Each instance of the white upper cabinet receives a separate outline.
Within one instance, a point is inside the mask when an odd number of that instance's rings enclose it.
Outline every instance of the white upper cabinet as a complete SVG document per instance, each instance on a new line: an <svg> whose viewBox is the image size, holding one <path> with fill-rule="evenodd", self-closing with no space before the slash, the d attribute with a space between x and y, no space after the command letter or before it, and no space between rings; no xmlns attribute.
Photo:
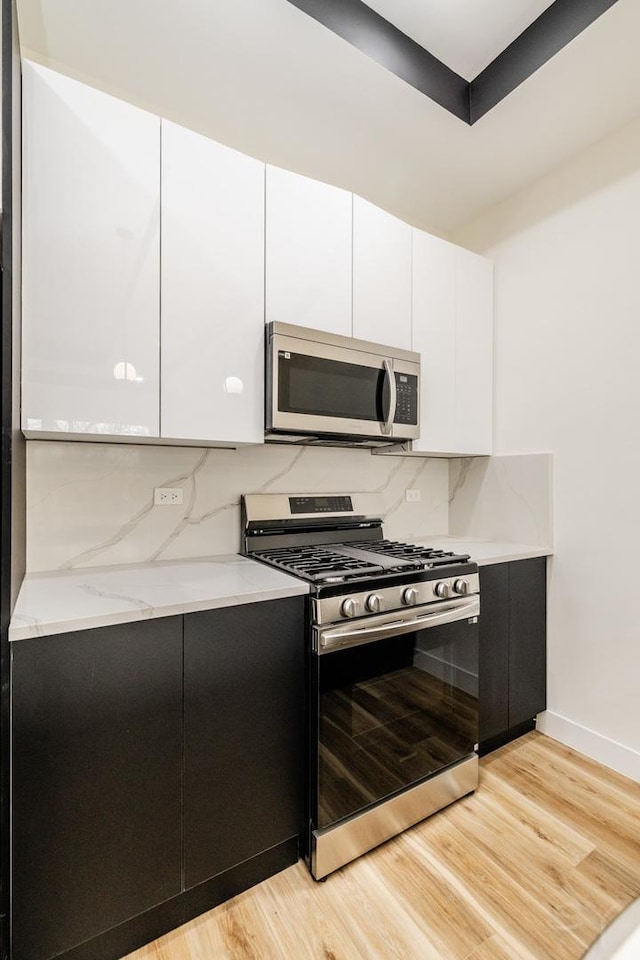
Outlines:
<svg viewBox="0 0 640 960"><path fill-rule="evenodd" d="M413 245L413 349L421 353L420 439L413 443L413 450L449 452L455 442L456 402L455 260L455 246L422 231L414 230Z"/></svg>
<svg viewBox="0 0 640 960"><path fill-rule="evenodd" d="M460 247L456 247L456 416L455 435L459 452L471 455L491 454L492 450L493 396L493 263L485 258Z"/></svg>
<svg viewBox="0 0 640 960"><path fill-rule="evenodd" d="M412 348L412 228L402 221L354 194L353 199L353 337L411 350Z"/></svg>
<svg viewBox="0 0 640 960"><path fill-rule="evenodd" d="M346 191L275 167L267 166L266 181L266 322L276 321L308 327L346 336L352 334L352 194Z"/></svg>
<svg viewBox="0 0 640 960"><path fill-rule="evenodd" d="M224 444L261 443L264 438L264 164L166 120L162 124L162 381L161 428L163 438Z"/></svg>
<svg viewBox="0 0 640 960"><path fill-rule="evenodd" d="M412 446L416 455L468 456L492 453L493 265L484 258L418 230L349 192L263 163L39 65L25 61L23 71L22 426L27 436L131 439L229 446L264 442L264 321L277 321L419 352L422 358L421 437Z"/></svg>
<svg viewBox="0 0 640 960"><path fill-rule="evenodd" d="M490 455L492 445L492 419L493 289L492 264L489 260L418 230L414 230L413 251L413 349L421 353L421 436L413 445L414 452L456 456Z"/></svg>
<svg viewBox="0 0 640 960"><path fill-rule="evenodd" d="M23 63L23 429L29 435L47 433L157 437L159 405L159 192L160 188L159 119L124 102L40 66L27 62Z"/></svg>

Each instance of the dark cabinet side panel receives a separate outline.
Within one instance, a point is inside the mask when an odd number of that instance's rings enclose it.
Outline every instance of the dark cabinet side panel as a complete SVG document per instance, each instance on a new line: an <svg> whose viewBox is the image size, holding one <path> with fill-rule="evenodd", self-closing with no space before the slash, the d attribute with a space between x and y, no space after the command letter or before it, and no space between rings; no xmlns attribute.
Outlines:
<svg viewBox="0 0 640 960"><path fill-rule="evenodd" d="M303 819L304 651L304 598L292 598L186 615L185 620L185 881L187 889L301 832Z"/></svg>
<svg viewBox="0 0 640 960"><path fill-rule="evenodd" d="M46 960L180 893L181 885L182 667L182 617L173 617L16 642L12 646L13 774L13 960Z"/></svg>
<svg viewBox="0 0 640 960"><path fill-rule="evenodd" d="M480 584L481 608L479 630L480 645L479 664L479 739L481 743L507 730L509 723L509 581L511 564L505 563L480 567Z"/></svg>
<svg viewBox="0 0 640 960"><path fill-rule="evenodd" d="M535 558L510 564L510 589L509 608L510 630L509 665L509 726L512 727L533 717L546 708L546 558Z"/></svg>

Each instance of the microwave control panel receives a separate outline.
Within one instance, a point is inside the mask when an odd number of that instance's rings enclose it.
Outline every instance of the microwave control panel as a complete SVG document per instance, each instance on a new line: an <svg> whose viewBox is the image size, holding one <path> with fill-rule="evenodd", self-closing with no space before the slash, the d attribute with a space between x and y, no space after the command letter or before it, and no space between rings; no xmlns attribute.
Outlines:
<svg viewBox="0 0 640 960"><path fill-rule="evenodd" d="M396 409L394 419L394 423L416 425L418 421L418 379L415 375L395 372L397 399Z"/></svg>

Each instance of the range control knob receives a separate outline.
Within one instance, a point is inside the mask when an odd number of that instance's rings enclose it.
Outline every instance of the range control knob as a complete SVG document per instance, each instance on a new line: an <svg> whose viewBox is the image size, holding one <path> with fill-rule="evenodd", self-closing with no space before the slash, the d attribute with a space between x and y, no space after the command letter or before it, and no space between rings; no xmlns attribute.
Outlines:
<svg viewBox="0 0 640 960"><path fill-rule="evenodd" d="M449 583L445 581L438 583L435 587L435 593L437 597L442 599L446 599L450 598L452 592L451 587Z"/></svg>
<svg viewBox="0 0 640 960"><path fill-rule="evenodd" d="M402 600L404 604L409 605L415 605L418 601L419 597L418 590L414 588L408 588L404 590L402 596Z"/></svg>
<svg viewBox="0 0 640 960"><path fill-rule="evenodd" d="M456 579L453 585L453 589L456 594L464 596L468 594L470 589L470 585L468 580L463 579Z"/></svg>
<svg viewBox="0 0 640 960"><path fill-rule="evenodd" d="M342 613L345 617L352 618L358 615L360 611L360 600L353 598L347 598L343 603L341 609Z"/></svg>
<svg viewBox="0 0 640 960"><path fill-rule="evenodd" d="M378 613L382 611L383 607L383 599L382 595L378 594L370 594L366 601L367 610L373 613Z"/></svg>

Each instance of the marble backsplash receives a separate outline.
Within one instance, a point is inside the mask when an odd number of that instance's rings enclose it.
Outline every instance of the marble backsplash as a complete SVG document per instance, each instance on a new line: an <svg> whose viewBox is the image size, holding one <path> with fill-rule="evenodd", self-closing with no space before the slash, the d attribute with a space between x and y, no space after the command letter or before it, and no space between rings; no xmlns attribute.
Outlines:
<svg viewBox="0 0 640 960"><path fill-rule="evenodd" d="M553 546L552 478L552 454L543 453L450 460L449 535L549 547Z"/></svg>
<svg viewBox="0 0 640 960"><path fill-rule="evenodd" d="M27 568L29 572L187 558L237 552L240 546L239 495L244 492L319 492L380 491L385 503L385 533L392 538L413 540L448 533L449 463L445 460L371 456L368 451L333 448L313 448L270 445L229 450L116 444L33 441L27 442ZM153 490L158 487L182 487L183 505L153 506ZM405 503L406 488L420 489L421 502Z"/></svg>

